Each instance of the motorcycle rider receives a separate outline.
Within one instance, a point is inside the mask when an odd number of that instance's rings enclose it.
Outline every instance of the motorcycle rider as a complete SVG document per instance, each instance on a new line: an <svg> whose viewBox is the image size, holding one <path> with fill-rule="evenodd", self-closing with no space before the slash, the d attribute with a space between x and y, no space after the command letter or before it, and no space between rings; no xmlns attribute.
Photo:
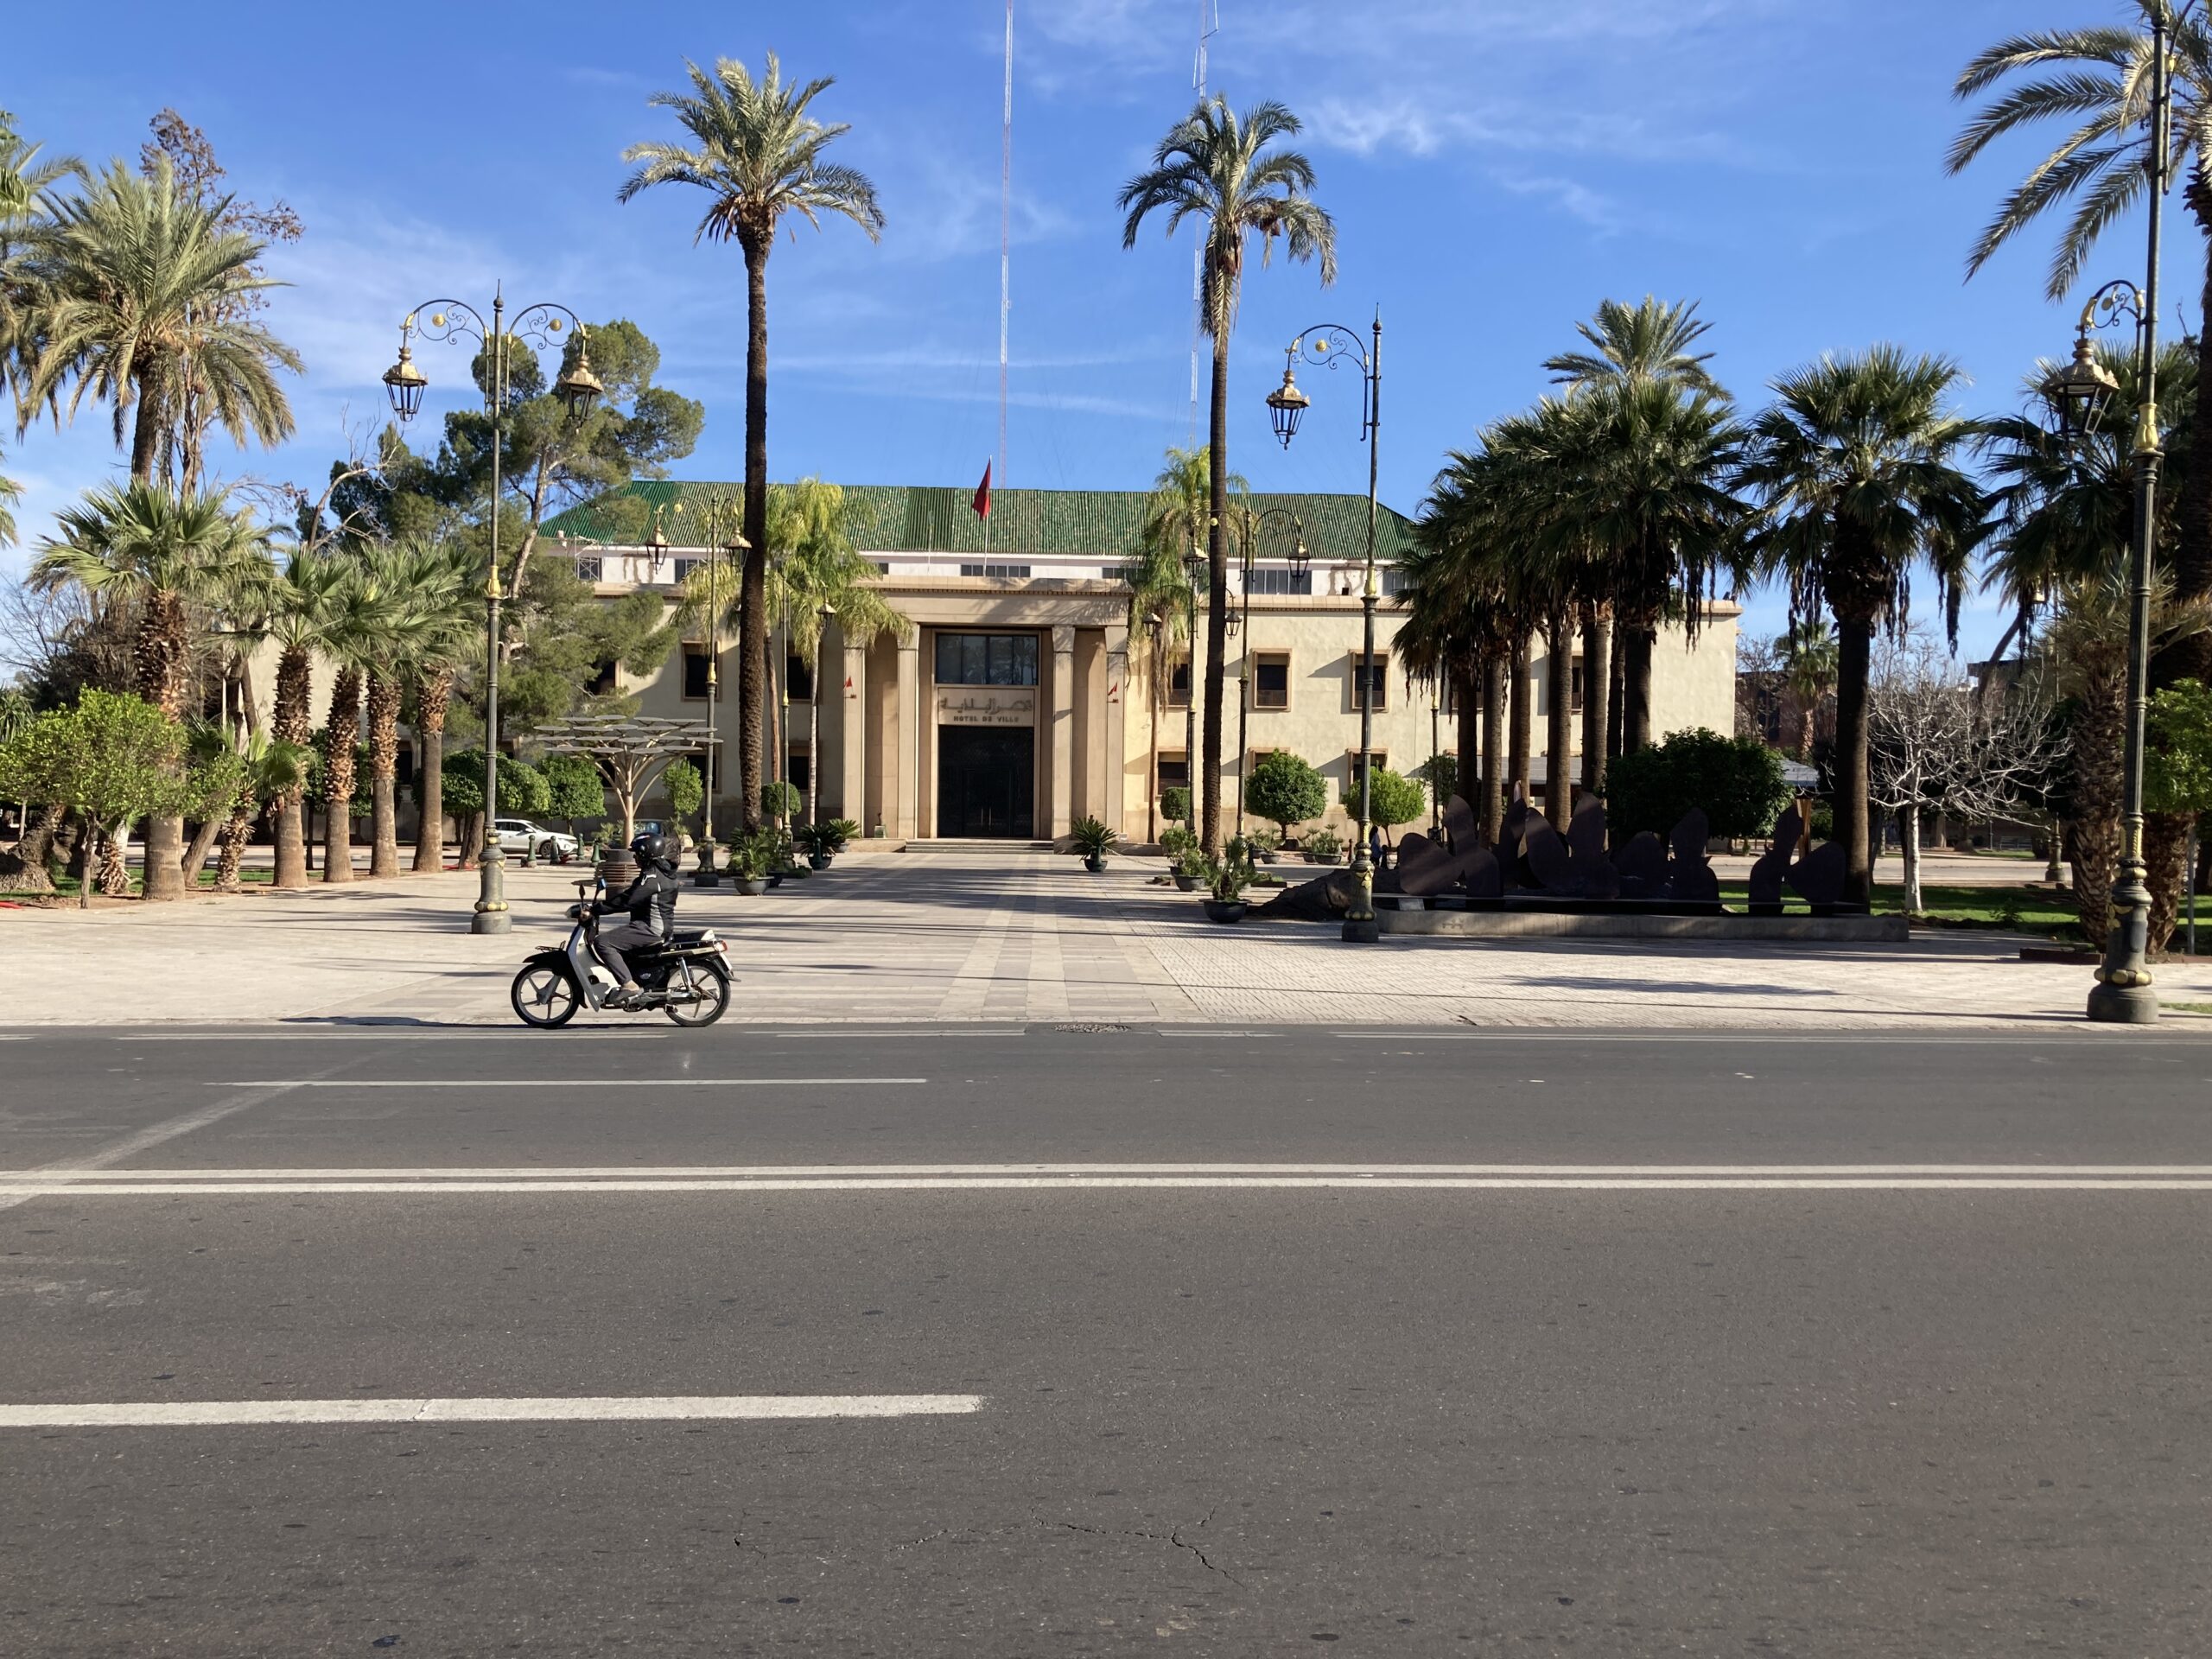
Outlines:
<svg viewBox="0 0 2212 1659"><path fill-rule="evenodd" d="M675 849L670 838L654 832L638 835L629 847L639 865L639 876L621 893L592 902L592 913L596 917L626 912L629 919L617 925L595 930L593 944L601 959L621 982L607 1001L619 1009L635 1006L646 996L624 958L623 950L653 947L666 942L672 933L676 899L680 888L676 878Z"/></svg>

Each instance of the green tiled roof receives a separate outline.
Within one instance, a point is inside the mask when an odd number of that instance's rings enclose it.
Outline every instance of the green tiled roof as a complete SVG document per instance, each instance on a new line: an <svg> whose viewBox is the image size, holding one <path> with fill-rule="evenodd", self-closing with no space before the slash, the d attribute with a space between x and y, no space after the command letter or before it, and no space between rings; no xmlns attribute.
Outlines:
<svg viewBox="0 0 2212 1659"><path fill-rule="evenodd" d="M1134 555L1150 495L1143 492L1014 489L993 491L989 548L994 558L1034 554L1088 555L1112 560ZM983 521L971 510L972 491L967 488L862 485L843 486L865 515L858 542L861 550L983 554ZM636 480L607 495L547 520L543 533L588 542L630 541L639 534L637 508L613 514L606 509L621 498L633 498L649 508L702 497L735 497L742 486L728 483ZM1358 559L1365 554L1366 498L1346 494L1256 494L1249 499L1255 512L1284 506L1301 518L1310 553L1322 562ZM1376 557L1389 561L1412 543L1412 521L1383 505L1376 522ZM1262 547L1272 548L1281 527L1279 518L1264 527Z"/></svg>

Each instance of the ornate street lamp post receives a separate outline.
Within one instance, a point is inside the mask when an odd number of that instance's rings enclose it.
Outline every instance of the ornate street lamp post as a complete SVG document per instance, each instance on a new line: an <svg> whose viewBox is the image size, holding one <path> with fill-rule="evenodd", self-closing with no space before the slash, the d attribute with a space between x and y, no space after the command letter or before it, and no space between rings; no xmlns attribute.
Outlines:
<svg viewBox="0 0 2212 1659"><path fill-rule="evenodd" d="M1267 397L1274 429L1287 449L1311 400L1294 384L1294 365L1301 353L1309 363L1334 367L1348 354L1361 370L1363 391L1362 439L1370 449L1367 535L1363 596L1363 639L1358 686L1360 731L1358 817L1352 874L1355 891L1342 928L1342 938L1351 942L1375 942L1380 935L1373 904L1373 868L1369 849L1376 609L1379 593L1376 560L1379 434L1379 365L1381 327L1378 308L1369 343L1363 346L1357 331L1340 325L1316 325L1296 336L1287 348L1283 384Z"/></svg>
<svg viewBox="0 0 2212 1659"><path fill-rule="evenodd" d="M544 302L518 311L511 327L505 323L503 289L496 288L490 325L474 308L456 300L435 300L416 308L403 318L399 358L383 377L394 412L404 423L418 413L429 378L412 359L411 338L417 334L430 342L474 340L485 355L484 386L492 432L492 477L487 573L484 594L486 607L484 848L480 855L480 891L470 927L476 934L509 931L512 918L504 895L504 865L497 830L499 734L498 683L501 588L498 554L503 423L511 397L511 341L519 339L548 345L573 325L578 345L577 361L563 373L554 386L572 420L580 420L605 390L588 362L588 330L572 309ZM417 320L425 308L430 309L427 322Z"/></svg>
<svg viewBox="0 0 2212 1659"><path fill-rule="evenodd" d="M1198 677L1197 654L1197 597L1199 585L1208 573L1208 560L1204 551L1193 544L1185 557L1187 660L1186 665L1185 775L1186 810L1185 820L1186 829L1195 836L1198 785L1196 772L1198 759L1196 728Z"/></svg>
<svg viewBox="0 0 2212 1659"><path fill-rule="evenodd" d="M714 863L714 792L717 777L719 756L715 735L716 707L719 696L719 566L724 554L735 564L751 544L737 528L739 504L719 499L709 502L703 512L702 529L707 573L706 760L707 774L702 804L702 841L694 885L709 887L719 886L719 873ZM684 510L680 501L671 510L678 514ZM658 524L655 524L655 542L659 542Z"/></svg>
<svg viewBox="0 0 2212 1659"><path fill-rule="evenodd" d="M1237 758L1236 833L1241 836L1244 833L1245 783L1248 753L1247 721L1251 702L1249 677L1251 642L1249 628L1255 550L1259 525L1272 517L1283 517L1294 526L1295 543L1290 563L1294 578L1304 575L1308 567L1308 555L1304 538L1302 519L1288 508L1278 506L1255 514L1248 506L1243 509L1240 572L1243 589L1241 612L1227 619L1226 631L1232 639L1243 634L1239 659L1239 717Z"/></svg>
<svg viewBox="0 0 2212 1659"><path fill-rule="evenodd" d="M2139 398L2132 443L2136 493L2129 563L2128 714L2124 744L2122 859L2112 897L2115 913L2086 1010L2088 1020L2101 1023L2154 1024L2160 1015L2146 955L2151 899L2144 848L2144 765L2152 575L2158 485L2162 460L2156 388L2159 270L2163 202L2171 183L2170 128L2171 115L2165 16L2154 15L2152 99L2146 162L2148 237L2146 283L2140 291L2126 280L2107 283L2092 295L2082 312L2071 363L2049 376L2043 388L2069 445L2094 429L2118 388L2117 379L2097 361L2090 334L2126 317L2136 324Z"/></svg>

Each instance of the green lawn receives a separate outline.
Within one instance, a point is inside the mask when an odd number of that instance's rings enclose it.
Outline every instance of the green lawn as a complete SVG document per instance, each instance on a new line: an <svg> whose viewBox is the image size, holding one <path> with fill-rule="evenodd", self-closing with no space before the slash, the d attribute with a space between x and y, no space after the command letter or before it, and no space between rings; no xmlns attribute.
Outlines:
<svg viewBox="0 0 2212 1659"><path fill-rule="evenodd" d="M1923 884L1922 918L1930 923L2046 935L2053 938L2078 939L2080 936L2071 898L2065 891L2032 886L1944 886ZM1897 913L1903 907L1902 884L1877 883L1872 906L1879 913ZM1722 900L1733 908L1748 902L1747 884L1738 881L1721 882ZM1784 897L1787 913L1806 913L1808 907L1792 895Z"/></svg>

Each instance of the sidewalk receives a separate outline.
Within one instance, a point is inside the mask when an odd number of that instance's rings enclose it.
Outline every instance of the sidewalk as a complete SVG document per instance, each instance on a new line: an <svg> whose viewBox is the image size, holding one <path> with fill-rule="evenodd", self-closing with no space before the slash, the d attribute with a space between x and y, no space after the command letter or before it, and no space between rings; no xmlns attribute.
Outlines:
<svg viewBox="0 0 2212 1659"><path fill-rule="evenodd" d="M830 871L753 899L723 890L686 890L681 919L722 931L739 981L731 1022L1294 1023L1718 1028L2076 1028L2091 977L2088 964L2018 962L2019 940L1951 930L1918 936L1906 946L1689 945L1629 941L1478 941L1395 937L1370 948L1343 945L1330 925L1249 920L1231 928L1207 924L1194 897L1147 884L1160 861L1120 858L1093 877L1074 859L1023 850L999 853L849 853ZM513 1023L506 988L527 952L564 938L575 869L509 868L513 932L480 938L467 931L477 877L459 872L277 894L104 909L0 912L0 1025L338 1021ZM2158 988L2164 1001L2212 1002L2212 963L2161 967Z"/></svg>

